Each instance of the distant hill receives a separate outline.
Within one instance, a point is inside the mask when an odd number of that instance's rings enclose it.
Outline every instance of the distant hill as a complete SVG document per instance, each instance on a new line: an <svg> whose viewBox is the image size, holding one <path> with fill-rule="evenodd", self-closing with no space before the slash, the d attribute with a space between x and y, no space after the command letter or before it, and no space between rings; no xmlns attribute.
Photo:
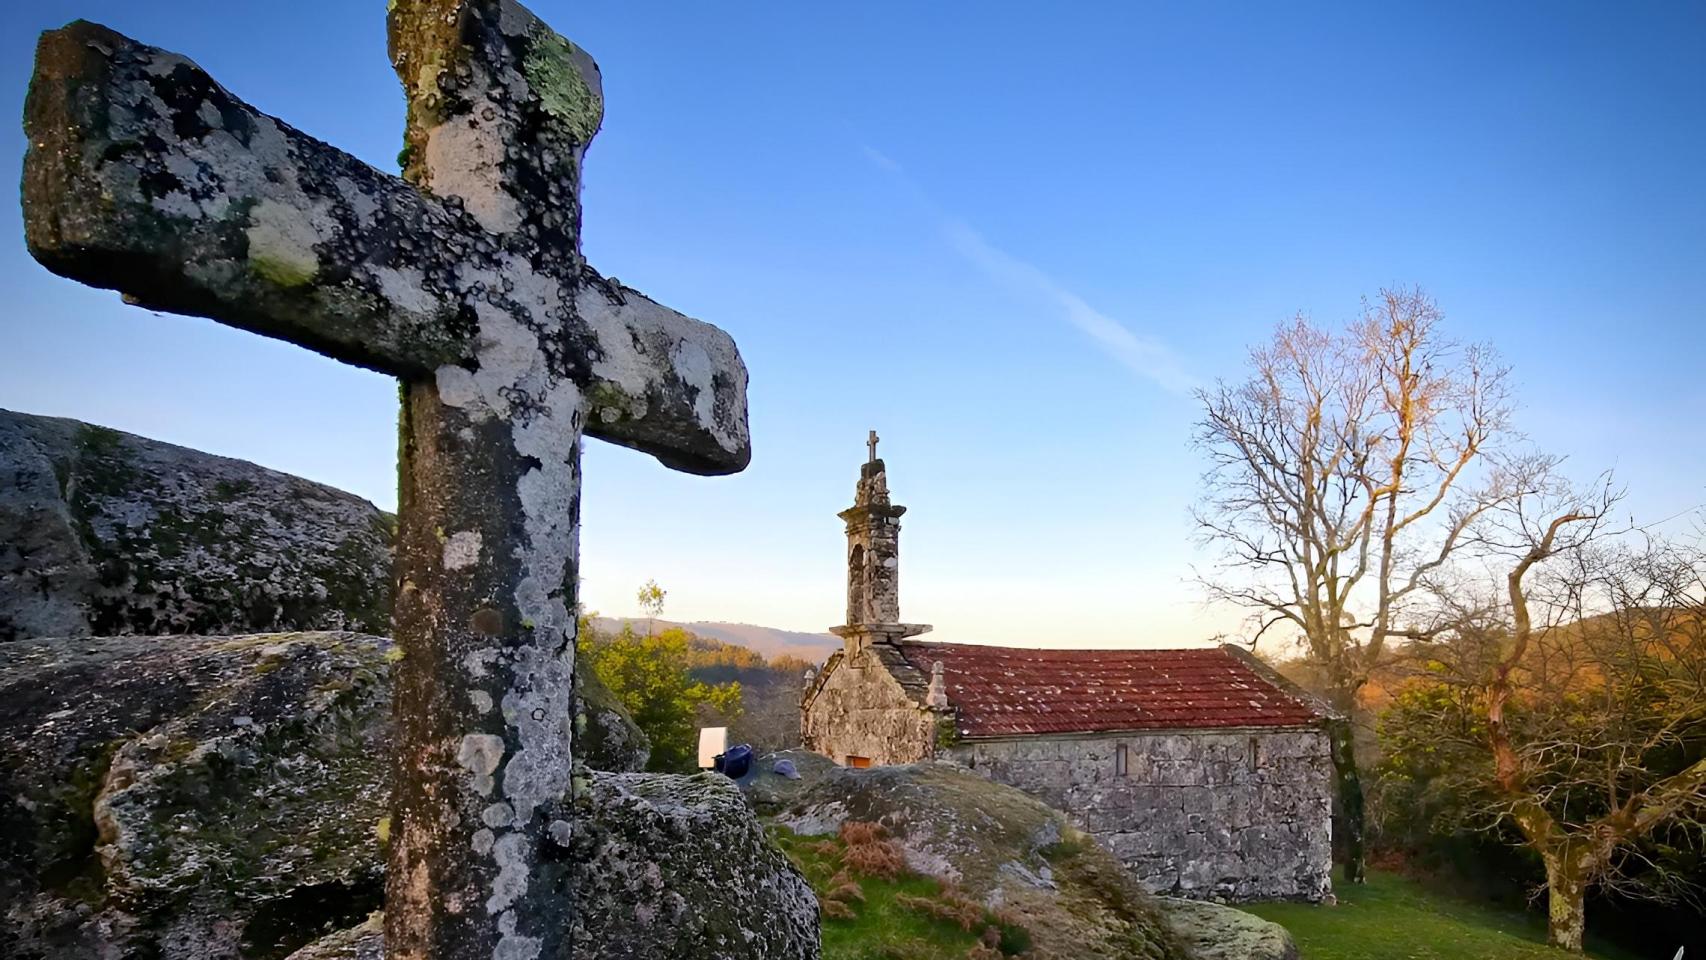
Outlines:
<svg viewBox="0 0 1706 960"><path fill-rule="evenodd" d="M794 656L815 664L820 663L842 642L829 633L809 633L748 624L717 622L681 622L659 619L654 622L657 630L680 627L700 637L744 647L772 660L780 656ZM624 624L633 624L636 630L644 631L648 621L644 618L624 618L596 617L592 623L596 629L613 633L619 631Z"/></svg>

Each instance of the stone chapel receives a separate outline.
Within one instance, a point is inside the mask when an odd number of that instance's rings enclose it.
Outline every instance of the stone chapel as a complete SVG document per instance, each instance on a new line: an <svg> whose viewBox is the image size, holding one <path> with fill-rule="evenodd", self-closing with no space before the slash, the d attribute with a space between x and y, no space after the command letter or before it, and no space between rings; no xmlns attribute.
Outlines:
<svg viewBox="0 0 1706 960"><path fill-rule="evenodd" d="M804 746L852 768L948 759L1021 789L1068 814L1123 861L1152 893L1225 900L1294 899L1317 901L1330 893L1332 767L1326 728L1331 709L1238 647L1110 650L1002 647L917 640L930 626L901 622L899 608L899 520L906 508L892 503L873 431L852 507L840 512L848 541L847 623L830 629L844 642L807 681L801 704Z"/></svg>

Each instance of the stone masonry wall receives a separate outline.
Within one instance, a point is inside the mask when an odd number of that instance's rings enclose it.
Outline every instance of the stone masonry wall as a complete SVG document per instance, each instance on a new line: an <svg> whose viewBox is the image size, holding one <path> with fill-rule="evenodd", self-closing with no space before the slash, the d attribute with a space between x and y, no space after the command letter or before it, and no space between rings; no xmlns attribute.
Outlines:
<svg viewBox="0 0 1706 960"><path fill-rule="evenodd" d="M845 652L835 651L823 668L821 683L802 712L802 744L844 766L850 756L867 757L873 765L903 764L931 758L934 752L935 713L920 707L868 649L847 663Z"/></svg>
<svg viewBox="0 0 1706 960"><path fill-rule="evenodd" d="M1013 785L1068 813L1124 862L1151 892L1195 898L1232 900L1281 899L1319 900L1330 891L1331 764L1326 733L1316 729L1246 730L1239 730L966 741L950 749L951 756L993 779ZM1127 749L1127 774L1116 775L1116 750L1123 743Z"/></svg>
<svg viewBox="0 0 1706 960"><path fill-rule="evenodd" d="M849 552L849 585L848 624L892 623L899 621L898 576L898 548L899 520L892 515L859 516L848 522Z"/></svg>

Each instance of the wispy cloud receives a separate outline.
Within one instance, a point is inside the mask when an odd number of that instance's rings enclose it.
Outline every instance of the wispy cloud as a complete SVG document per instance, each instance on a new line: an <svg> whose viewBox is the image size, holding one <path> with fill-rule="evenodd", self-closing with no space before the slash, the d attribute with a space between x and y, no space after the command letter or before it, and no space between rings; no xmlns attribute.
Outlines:
<svg viewBox="0 0 1706 960"><path fill-rule="evenodd" d="M1138 334L1128 326L1098 310L1035 265L994 246L976 229L939 208L895 160L867 145L862 149L868 160L897 179L913 200L933 217L951 247L991 281L1051 309L1095 343L1102 350L1139 375L1170 392L1187 395L1200 384L1171 349L1157 339Z"/></svg>

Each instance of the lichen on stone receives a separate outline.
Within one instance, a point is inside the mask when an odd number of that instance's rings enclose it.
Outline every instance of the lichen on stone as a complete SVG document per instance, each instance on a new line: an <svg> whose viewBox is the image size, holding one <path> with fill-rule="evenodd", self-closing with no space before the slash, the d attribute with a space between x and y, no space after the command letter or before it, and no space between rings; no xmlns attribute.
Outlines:
<svg viewBox="0 0 1706 960"><path fill-rule="evenodd" d="M43 635L341 629L384 630L389 624L390 527L381 512L356 496L256 466L73 421L0 411L0 469L19 480L0 490L0 542L21 548L15 556L0 546L0 640Z"/></svg>
<svg viewBox="0 0 1706 960"><path fill-rule="evenodd" d="M319 269L319 260L313 248L319 238L312 223L298 211L278 203L263 200L250 211L250 226L246 232L251 269L278 286L287 288L303 286L313 281Z"/></svg>
<svg viewBox="0 0 1706 960"><path fill-rule="evenodd" d="M17 800L0 811L0 957L146 956L166 960L277 960L328 930L363 925L302 957L377 957L378 924L363 919L380 905L385 853L392 842L388 766L394 743L388 640L346 633L287 633L237 637L137 637L16 641L0 664L0 793ZM574 955L592 960L685 956L722 960L813 960L816 956L815 902L801 879L767 840L736 790L722 777L586 773L580 780L579 814L572 826L562 813L574 798L558 798L540 834L557 880L550 897L570 895L560 871L568 860L596 865L573 931ZM658 883L680 895L675 923L639 924L633 905L658 894ZM486 832L491 851L516 847L523 835ZM494 800L482 816L495 823L515 814L508 801Z"/></svg>
<svg viewBox="0 0 1706 960"><path fill-rule="evenodd" d="M284 634L242 638L185 637L15 641L0 672L0 792L20 800L0 834L0 911L10 919L0 933L0 955L36 956L33 937L48 936L80 945L65 956L108 952L169 957L276 957L305 941L314 921L352 922L380 900L377 848L370 832L387 802L384 771L370 759L387 753L389 714L382 639L348 634Z"/></svg>
<svg viewBox="0 0 1706 960"><path fill-rule="evenodd" d="M523 66L530 88L539 99L542 110L556 122L573 142L584 145L591 141L602 123L604 106L596 66L588 55L574 44L540 23L532 33ZM587 75L589 70L592 78L590 84Z"/></svg>

